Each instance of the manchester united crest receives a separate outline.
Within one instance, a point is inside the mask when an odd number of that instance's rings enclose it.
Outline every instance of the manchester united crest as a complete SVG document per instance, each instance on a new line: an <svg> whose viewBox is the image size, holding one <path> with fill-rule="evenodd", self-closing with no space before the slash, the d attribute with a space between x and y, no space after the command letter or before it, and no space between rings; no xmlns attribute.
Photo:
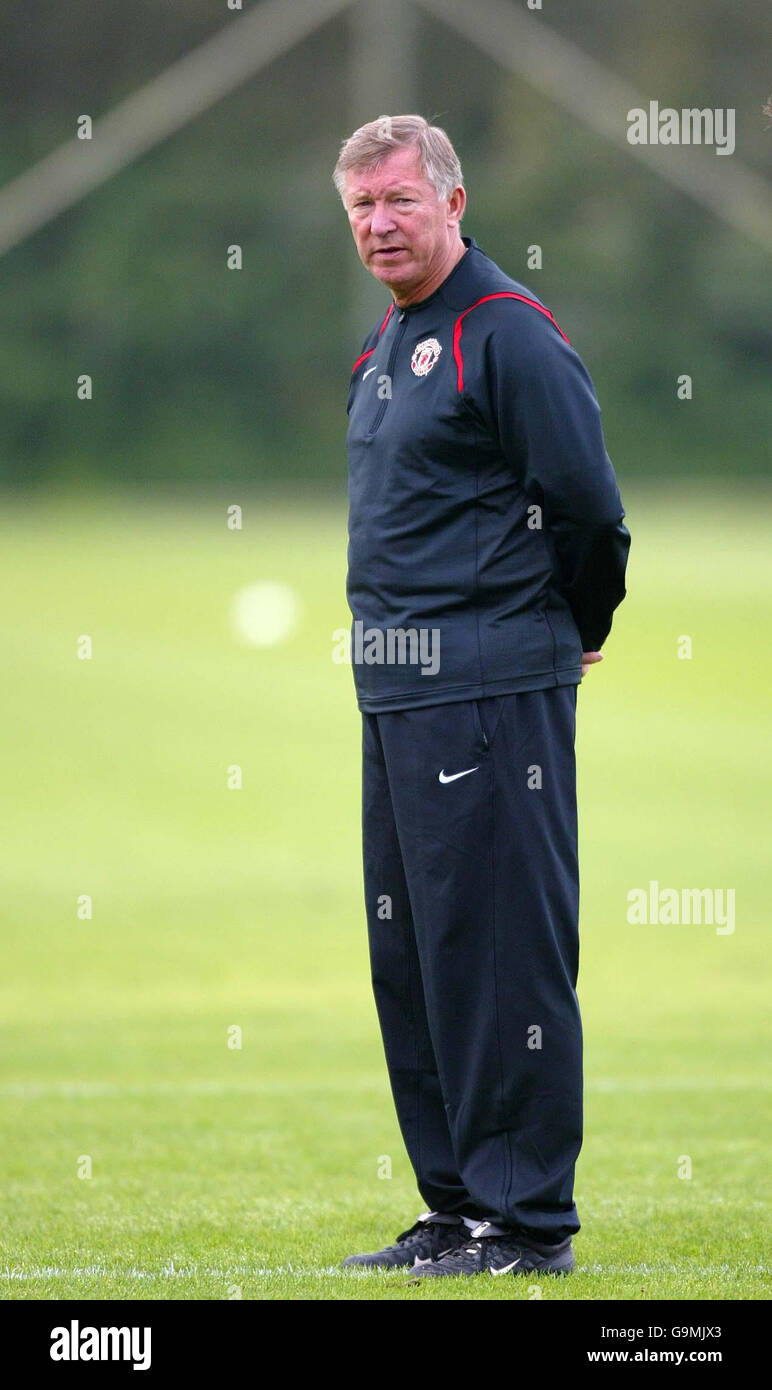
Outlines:
<svg viewBox="0 0 772 1390"><path fill-rule="evenodd" d="M442 350L440 343L434 338L429 338L417 344L411 359L411 368L414 374L420 377L426 376L432 369L436 363Z"/></svg>

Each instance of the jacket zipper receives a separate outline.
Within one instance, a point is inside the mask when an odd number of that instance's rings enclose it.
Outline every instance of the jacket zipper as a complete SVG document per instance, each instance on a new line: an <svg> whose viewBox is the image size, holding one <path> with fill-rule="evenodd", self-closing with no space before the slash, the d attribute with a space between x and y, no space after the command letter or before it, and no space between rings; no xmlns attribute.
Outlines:
<svg viewBox="0 0 772 1390"><path fill-rule="evenodd" d="M387 374L391 383L393 379L393 370L397 349L405 331L407 315L404 309L399 316L398 323L402 325L395 336L387 366ZM377 430L381 422L390 397L384 396L368 431L368 436L372 436Z"/></svg>

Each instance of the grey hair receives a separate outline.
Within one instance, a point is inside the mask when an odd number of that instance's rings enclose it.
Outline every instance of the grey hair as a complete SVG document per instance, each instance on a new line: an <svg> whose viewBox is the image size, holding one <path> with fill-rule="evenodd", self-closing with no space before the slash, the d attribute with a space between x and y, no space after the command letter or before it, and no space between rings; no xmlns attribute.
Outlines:
<svg viewBox="0 0 772 1390"><path fill-rule="evenodd" d="M376 168L386 156L396 149L413 146L418 150L421 169L436 191L441 202L448 199L455 188L463 184L463 176L460 163L449 137L440 127L431 125L421 115L411 114L394 116L383 115L357 129L342 145L332 178L345 207L345 176L347 171L356 168Z"/></svg>

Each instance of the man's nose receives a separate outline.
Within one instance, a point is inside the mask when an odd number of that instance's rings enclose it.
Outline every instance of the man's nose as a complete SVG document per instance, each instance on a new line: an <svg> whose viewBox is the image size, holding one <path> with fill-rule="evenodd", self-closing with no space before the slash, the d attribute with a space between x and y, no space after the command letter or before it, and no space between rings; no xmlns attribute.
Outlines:
<svg viewBox="0 0 772 1390"><path fill-rule="evenodd" d="M386 235L396 227L396 222L393 215L387 206L376 204L373 210L371 218L371 234L378 236Z"/></svg>

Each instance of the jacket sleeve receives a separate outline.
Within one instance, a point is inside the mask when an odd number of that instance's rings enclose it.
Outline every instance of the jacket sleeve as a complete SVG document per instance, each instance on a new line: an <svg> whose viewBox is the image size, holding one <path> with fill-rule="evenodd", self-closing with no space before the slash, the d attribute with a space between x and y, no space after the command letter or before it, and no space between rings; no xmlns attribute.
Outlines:
<svg viewBox="0 0 772 1390"><path fill-rule="evenodd" d="M605 447L598 403L592 382L580 358L546 314L531 306L510 303L498 311L495 321L479 343L479 370L471 374L469 391L464 387L464 396L497 438L503 455L514 469L527 496L542 508L542 519L557 570L556 585L569 604L578 628L584 651L599 649L611 630L613 612L625 595L625 575L630 539L613 468Z"/></svg>

